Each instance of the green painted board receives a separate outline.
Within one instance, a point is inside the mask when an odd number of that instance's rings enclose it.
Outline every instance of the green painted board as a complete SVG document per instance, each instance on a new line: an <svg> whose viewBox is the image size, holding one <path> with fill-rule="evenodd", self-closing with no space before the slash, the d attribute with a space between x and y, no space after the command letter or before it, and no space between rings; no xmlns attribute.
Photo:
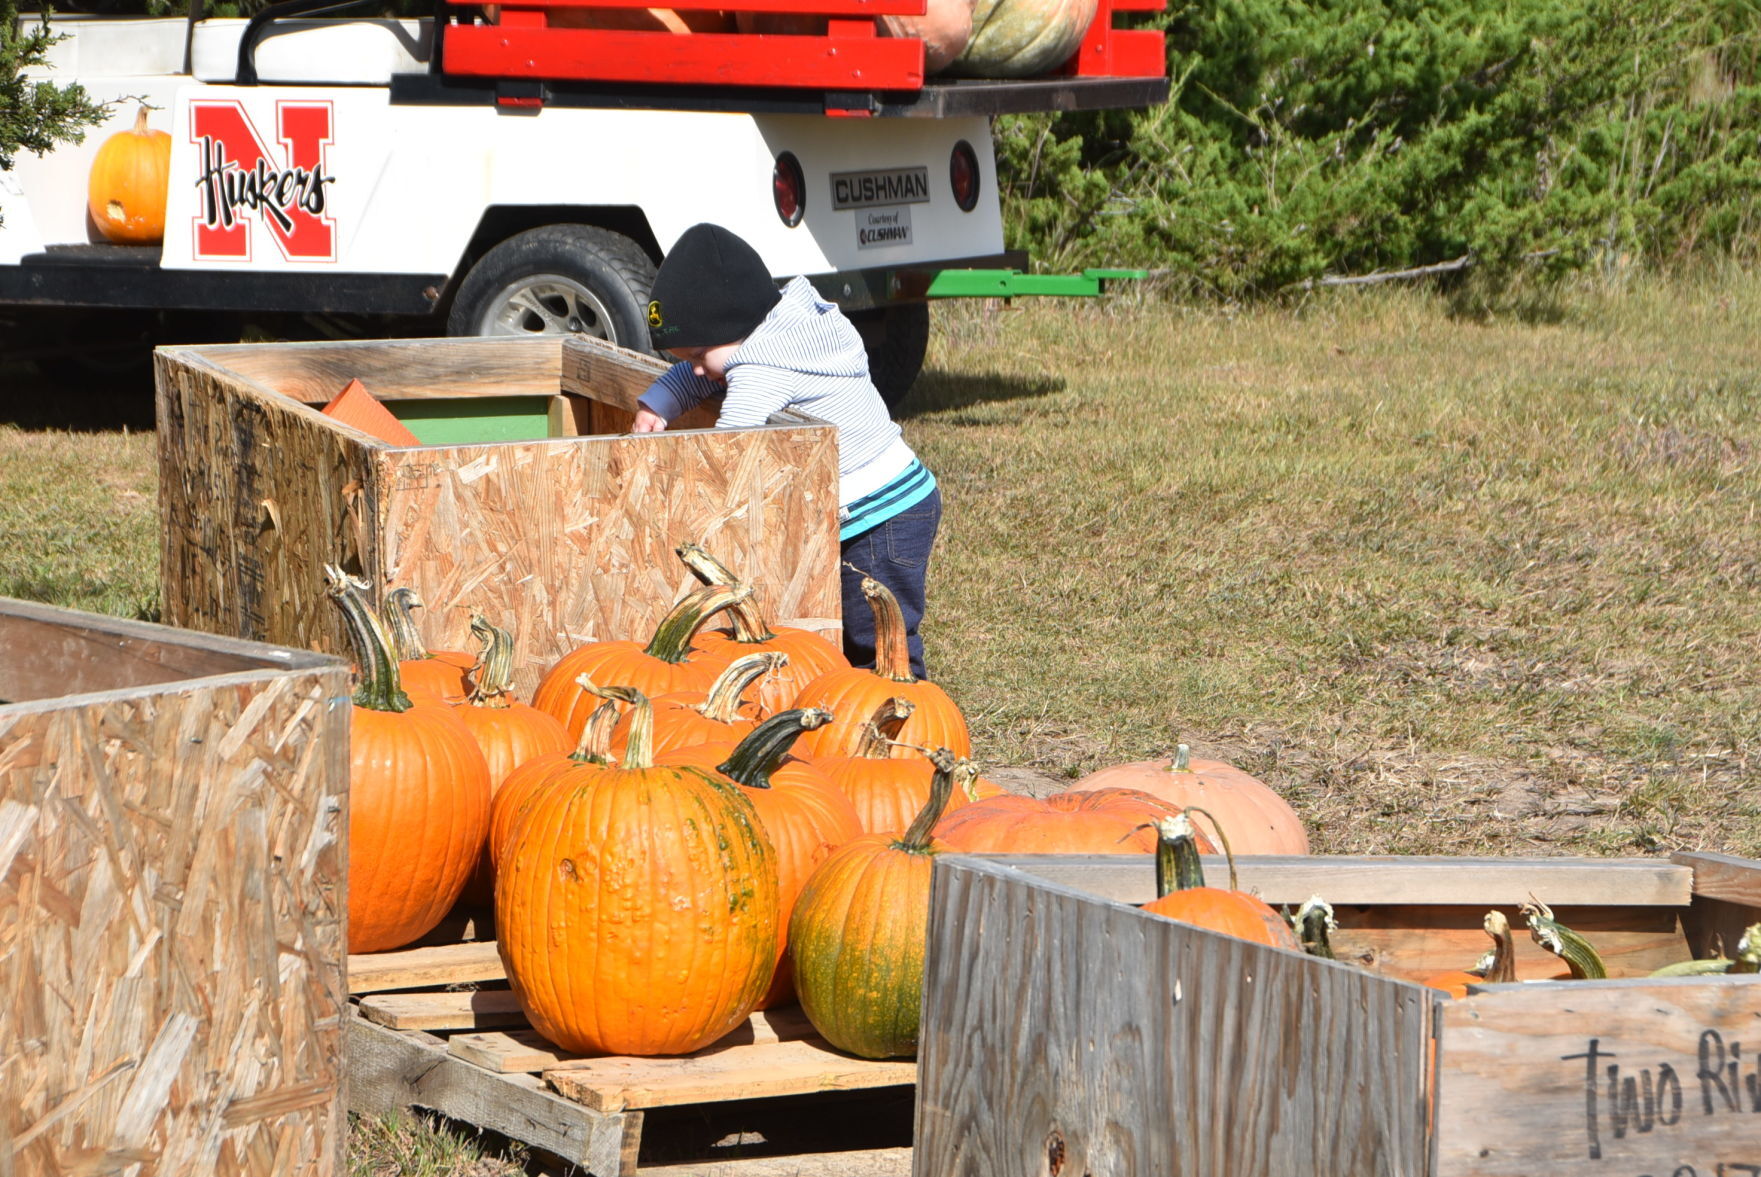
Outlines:
<svg viewBox="0 0 1761 1177"><path fill-rule="evenodd" d="M551 436L549 408L552 398L544 395L390 400L384 402L393 414L425 445L450 445L544 439Z"/></svg>

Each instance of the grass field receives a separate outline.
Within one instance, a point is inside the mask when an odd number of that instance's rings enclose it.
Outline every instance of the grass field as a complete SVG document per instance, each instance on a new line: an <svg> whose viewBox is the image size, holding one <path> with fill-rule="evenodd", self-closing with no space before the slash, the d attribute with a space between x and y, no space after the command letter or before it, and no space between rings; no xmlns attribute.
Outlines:
<svg viewBox="0 0 1761 1177"><path fill-rule="evenodd" d="M1631 854L1694 848L1761 855L1761 352L1761 277L1729 275L1707 282L1566 297L1524 318L1460 318L1437 298L1405 291L1338 292L1293 310L1185 310L1123 294L1100 305L939 306L929 368L903 415L908 436L941 481L947 504L925 627L931 670L971 715L980 760L1073 776L1107 763L1168 754L1176 740L1245 768L1280 788L1309 823L1316 850L1357 853ZM156 607L156 520L151 436L0 427L0 593L149 617ZM362 1131L356 1171L461 1173L480 1163L431 1145L416 1169Z"/></svg>

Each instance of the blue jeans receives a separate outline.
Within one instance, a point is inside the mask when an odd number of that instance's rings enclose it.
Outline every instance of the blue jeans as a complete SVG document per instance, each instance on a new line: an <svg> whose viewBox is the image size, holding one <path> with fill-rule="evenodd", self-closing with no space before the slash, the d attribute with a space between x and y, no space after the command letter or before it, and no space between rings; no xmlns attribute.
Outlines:
<svg viewBox="0 0 1761 1177"><path fill-rule="evenodd" d="M939 488L905 511L841 543L841 561L844 652L854 667L871 668L875 665L875 635L873 611L860 587L864 574L883 584L897 600L905 621L912 675L926 679L922 642L917 629L924 612L926 571L943 509Z"/></svg>

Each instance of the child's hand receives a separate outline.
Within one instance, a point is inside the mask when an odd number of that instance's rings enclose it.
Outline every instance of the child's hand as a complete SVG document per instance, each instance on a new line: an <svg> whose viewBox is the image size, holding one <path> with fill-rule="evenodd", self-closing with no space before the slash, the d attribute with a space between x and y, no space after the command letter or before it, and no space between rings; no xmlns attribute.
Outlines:
<svg viewBox="0 0 1761 1177"><path fill-rule="evenodd" d="M640 407L636 413L631 431L637 433L665 431L667 424L666 420L645 407Z"/></svg>

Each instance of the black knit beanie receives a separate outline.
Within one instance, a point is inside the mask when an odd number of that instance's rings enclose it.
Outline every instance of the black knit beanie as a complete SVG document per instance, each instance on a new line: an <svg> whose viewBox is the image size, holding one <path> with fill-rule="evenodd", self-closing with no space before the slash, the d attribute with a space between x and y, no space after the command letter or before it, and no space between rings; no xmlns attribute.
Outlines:
<svg viewBox="0 0 1761 1177"><path fill-rule="evenodd" d="M653 285L647 316L654 350L722 346L745 338L762 322L781 296L767 268L756 251L737 235L718 225L701 223L686 230L660 266Z"/></svg>

